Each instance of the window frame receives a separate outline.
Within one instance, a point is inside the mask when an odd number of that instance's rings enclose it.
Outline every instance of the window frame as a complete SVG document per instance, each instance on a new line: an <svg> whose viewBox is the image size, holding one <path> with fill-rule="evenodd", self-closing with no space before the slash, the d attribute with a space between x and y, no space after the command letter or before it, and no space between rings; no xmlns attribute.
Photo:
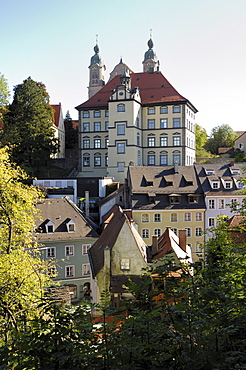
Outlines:
<svg viewBox="0 0 246 370"><path fill-rule="evenodd" d="M173 119L173 128L180 128L181 126L181 122L180 117L176 117L174 118Z"/></svg>
<svg viewBox="0 0 246 370"><path fill-rule="evenodd" d="M117 106L117 112L125 112L125 104L121 103L120 102Z"/></svg>
<svg viewBox="0 0 246 370"><path fill-rule="evenodd" d="M66 265L65 268L65 278L68 278L75 277L75 265ZM72 274L67 272L71 272L68 270L71 270Z"/></svg>
<svg viewBox="0 0 246 370"><path fill-rule="evenodd" d="M147 213L143 213L141 216L141 221L142 223L146 223L150 222L150 215Z"/></svg>
<svg viewBox="0 0 246 370"><path fill-rule="evenodd" d="M162 214L160 213L155 213L154 216L154 222L162 222Z"/></svg>
<svg viewBox="0 0 246 370"><path fill-rule="evenodd" d="M148 125L148 127L147 125L148 129L155 129L155 119L148 119L148 123L147 121Z"/></svg>
<svg viewBox="0 0 246 370"><path fill-rule="evenodd" d="M46 258L55 258L56 256L56 249L55 245L54 247L50 246L52 247L46 247ZM52 252L52 253L49 252L53 251Z"/></svg>
<svg viewBox="0 0 246 370"><path fill-rule="evenodd" d="M95 123L94 121L94 132L100 132L101 130L101 122L100 121L96 121Z"/></svg>
<svg viewBox="0 0 246 370"><path fill-rule="evenodd" d="M117 143L117 154L125 154L125 143Z"/></svg>
<svg viewBox="0 0 246 370"><path fill-rule="evenodd" d="M150 232L148 228L144 228L143 230L142 228L142 238L144 239L148 239L150 236L149 237L150 233Z"/></svg>
<svg viewBox="0 0 246 370"><path fill-rule="evenodd" d="M65 245L65 256L67 257L74 256L74 245ZM71 250L71 254L70 252Z"/></svg>
<svg viewBox="0 0 246 370"><path fill-rule="evenodd" d="M125 124L117 124L117 135L125 135Z"/></svg>
<svg viewBox="0 0 246 370"><path fill-rule="evenodd" d="M88 254L88 250L91 248L91 244L82 244L82 255L87 255Z"/></svg>
<svg viewBox="0 0 246 370"><path fill-rule="evenodd" d="M170 215L170 222L178 222L178 213L176 212L171 212Z"/></svg>
<svg viewBox="0 0 246 370"><path fill-rule="evenodd" d="M82 276L90 276L91 274L90 263L86 263L82 264ZM85 268L88 267L89 267L89 269ZM89 272L84 272L87 271Z"/></svg>
<svg viewBox="0 0 246 370"><path fill-rule="evenodd" d="M167 147L168 145L168 137L166 136L161 136L160 139L160 146L163 147Z"/></svg>

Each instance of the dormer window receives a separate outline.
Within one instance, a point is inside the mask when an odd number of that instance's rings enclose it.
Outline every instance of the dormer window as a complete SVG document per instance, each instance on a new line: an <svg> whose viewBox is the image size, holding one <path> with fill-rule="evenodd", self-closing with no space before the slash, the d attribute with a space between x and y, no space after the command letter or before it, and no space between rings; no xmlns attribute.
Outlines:
<svg viewBox="0 0 246 370"><path fill-rule="evenodd" d="M212 188L214 189L218 189L219 187L219 182L217 181L212 181Z"/></svg>
<svg viewBox="0 0 246 370"><path fill-rule="evenodd" d="M206 176L207 175L209 176L214 175L214 170L212 169L205 169Z"/></svg>
<svg viewBox="0 0 246 370"><path fill-rule="evenodd" d="M199 196L197 195L188 195L188 199L189 203L198 203L199 199Z"/></svg>
<svg viewBox="0 0 246 370"><path fill-rule="evenodd" d="M232 187L232 181L225 181L225 188L227 189L231 189Z"/></svg>
<svg viewBox="0 0 246 370"><path fill-rule="evenodd" d="M75 232L75 225L74 221L71 220L67 222L67 231L70 232Z"/></svg>
<svg viewBox="0 0 246 370"><path fill-rule="evenodd" d="M54 231L54 223L50 220L46 223L45 227L46 229L46 233L53 233Z"/></svg>
<svg viewBox="0 0 246 370"><path fill-rule="evenodd" d="M175 194L171 195L170 196L170 203L173 204L180 203L180 196Z"/></svg>
<svg viewBox="0 0 246 370"><path fill-rule="evenodd" d="M232 175L240 175L240 169L236 168L230 168L230 171Z"/></svg>

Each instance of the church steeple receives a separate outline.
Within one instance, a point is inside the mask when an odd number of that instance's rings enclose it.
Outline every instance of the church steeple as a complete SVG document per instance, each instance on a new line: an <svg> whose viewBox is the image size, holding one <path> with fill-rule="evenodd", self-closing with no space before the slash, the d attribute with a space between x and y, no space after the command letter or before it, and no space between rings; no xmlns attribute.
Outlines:
<svg viewBox="0 0 246 370"><path fill-rule="evenodd" d="M143 66L143 72L153 72L158 71L159 67L159 61L154 51L153 52L153 47L154 45L152 39L152 35L150 32L150 38L147 44L149 48L145 53L144 57Z"/></svg>
<svg viewBox="0 0 246 370"><path fill-rule="evenodd" d="M91 57L89 68L90 72L89 73L89 82L88 93L89 99L105 85L104 76L104 72L106 68L100 55L99 56L99 52L98 39L96 39L96 45L94 46L94 50L95 54Z"/></svg>

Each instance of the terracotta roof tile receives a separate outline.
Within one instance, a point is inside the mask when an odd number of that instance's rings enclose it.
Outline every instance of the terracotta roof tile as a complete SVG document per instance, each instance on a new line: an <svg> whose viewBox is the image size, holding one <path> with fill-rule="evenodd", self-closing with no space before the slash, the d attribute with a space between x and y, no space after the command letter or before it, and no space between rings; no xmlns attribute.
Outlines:
<svg viewBox="0 0 246 370"><path fill-rule="evenodd" d="M188 102L188 100L177 92L177 91L162 74L161 72L157 72L153 73L143 72L145 73L132 73L131 76L132 80L131 84L132 88L139 87L142 101L142 105L161 103ZM112 93L112 89L115 89L120 83L120 76L118 75L111 80L98 92L87 101L77 106L76 109L80 110L93 108L96 107L100 108L107 107L109 98Z"/></svg>

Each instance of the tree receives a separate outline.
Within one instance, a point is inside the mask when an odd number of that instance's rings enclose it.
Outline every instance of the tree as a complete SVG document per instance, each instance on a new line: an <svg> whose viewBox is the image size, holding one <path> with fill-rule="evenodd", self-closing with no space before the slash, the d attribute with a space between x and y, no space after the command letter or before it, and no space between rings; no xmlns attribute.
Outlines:
<svg viewBox="0 0 246 370"><path fill-rule="evenodd" d="M49 104L49 97L44 84L33 81L30 77L22 83L16 86L14 90L14 95L13 102L10 106L9 111L4 118L4 125L2 141L3 145L11 145L11 160L16 163L26 170L27 174L38 175L39 170L42 165L46 165L51 155L57 151L58 145L57 139L54 138L54 130L53 126L54 118L54 112L52 108Z"/></svg>
<svg viewBox="0 0 246 370"><path fill-rule="evenodd" d="M9 102L9 98L10 94L8 88L7 80L5 79L4 75L0 73L0 121L2 120L3 116L3 111L4 113L7 109L6 106L7 106Z"/></svg>
<svg viewBox="0 0 246 370"><path fill-rule="evenodd" d="M197 124L196 124L195 128L196 140L196 150L203 149L204 149L204 146L208 139L208 136L206 130Z"/></svg>
<svg viewBox="0 0 246 370"><path fill-rule="evenodd" d="M0 249L0 297L0 343L10 340L12 330L18 331L28 319L36 314L40 300L44 293L43 288L50 282L45 273L46 269L45 265L39 258L36 251L36 245L33 239L32 235L35 225L34 218L36 213L34 205L41 194L36 189L23 184L26 176L20 168L14 166L10 161L6 149L0 148L0 238L1 242Z"/></svg>
<svg viewBox="0 0 246 370"><path fill-rule="evenodd" d="M209 139L205 145L205 149L209 151L214 154L218 154L218 148L223 147L233 147L234 143L234 142L237 137L236 133L233 130L228 124L223 124L223 125L213 128Z"/></svg>
<svg viewBox="0 0 246 370"><path fill-rule="evenodd" d="M72 119L70 115L69 111L67 111L64 121L65 131L65 145L66 149L77 149L78 147L78 127L74 127Z"/></svg>

